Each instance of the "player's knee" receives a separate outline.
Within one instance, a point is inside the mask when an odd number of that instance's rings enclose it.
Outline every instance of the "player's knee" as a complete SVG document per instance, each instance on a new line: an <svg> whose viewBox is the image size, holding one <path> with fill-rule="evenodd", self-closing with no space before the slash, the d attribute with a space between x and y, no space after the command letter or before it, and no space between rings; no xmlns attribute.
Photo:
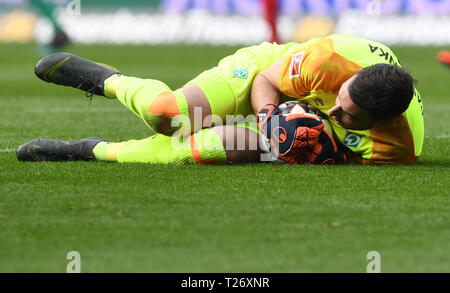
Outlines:
<svg viewBox="0 0 450 293"><path fill-rule="evenodd" d="M148 112L146 116L146 121L154 130L158 132L166 135L170 135L174 133L179 127L179 125L172 126L172 122L173 118L178 116L181 114L179 108L175 94L171 91L167 91L159 94L151 103L148 109Z"/></svg>

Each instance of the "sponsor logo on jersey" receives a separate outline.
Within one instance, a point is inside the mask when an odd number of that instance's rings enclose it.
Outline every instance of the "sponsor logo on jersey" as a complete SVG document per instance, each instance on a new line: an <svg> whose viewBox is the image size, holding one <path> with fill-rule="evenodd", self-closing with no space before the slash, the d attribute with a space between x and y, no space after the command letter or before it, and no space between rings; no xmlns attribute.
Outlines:
<svg viewBox="0 0 450 293"><path fill-rule="evenodd" d="M233 77L238 78L246 79L248 75L248 70L246 69L235 69L233 72Z"/></svg>
<svg viewBox="0 0 450 293"><path fill-rule="evenodd" d="M289 69L289 79L292 79L300 76L301 67L301 63L305 52L304 51L296 54L293 54L291 58L291 61Z"/></svg>
<svg viewBox="0 0 450 293"><path fill-rule="evenodd" d="M274 139L279 143L283 143L285 142L287 138L287 134L286 130L282 127L276 127L273 131L273 133L272 134Z"/></svg>
<svg viewBox="0 0 450 293"><path fill-rule="evenodd" d="M348 146L349 148L356 149L361 141L362 140L362 136L358 135L353 133L347 132L345 136L343 141L344 145Z"/></svg>

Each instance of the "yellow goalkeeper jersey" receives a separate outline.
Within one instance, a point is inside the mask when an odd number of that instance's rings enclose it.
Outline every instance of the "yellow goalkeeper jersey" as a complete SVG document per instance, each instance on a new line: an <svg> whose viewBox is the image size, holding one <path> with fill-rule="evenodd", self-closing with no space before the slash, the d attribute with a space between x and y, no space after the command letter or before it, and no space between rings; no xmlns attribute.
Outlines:
<svg viewBox="0 0 450 293"><path fill-rule="evenodd" d="M279 87L284 95L281 102L289 100L296 100L305 102L327 115L337 138L357 156L351 156L355 160L362 163L404 163L415 162L421 153L424 137L423 105L419 92L414 88L414 96L407 110L389 125L374 127L368 130L362 131L347 130L336 124L333 118L328 117L328 111L333 107L340 88L343 83L363 68L379 63L395 64L401 66L395 54L386 46L377 42L352 36L340 34L336 34L321 38L316 38L304 43L289 43L282 45L274 45L266 43L259 48L266 47L257 55L266 54L264 62L284 59L279 79ZM260 66L267 67L267 63Z"/></svg>

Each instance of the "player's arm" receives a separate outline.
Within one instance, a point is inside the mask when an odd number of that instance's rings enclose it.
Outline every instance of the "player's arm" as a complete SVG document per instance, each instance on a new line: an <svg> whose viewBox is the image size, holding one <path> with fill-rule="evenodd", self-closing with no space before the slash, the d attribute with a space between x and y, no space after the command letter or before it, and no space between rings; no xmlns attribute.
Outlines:
<svg viewBox="0 0 450 293"><path fill-rule="evenodd" d="M257 113L264 105L271 104L277 105L279 104L281 92L278 83L280 73L283 60L279 60L273 64L267 69L257 74L254 80L252 85L251 96L251 101L254 112Z"/></svg>

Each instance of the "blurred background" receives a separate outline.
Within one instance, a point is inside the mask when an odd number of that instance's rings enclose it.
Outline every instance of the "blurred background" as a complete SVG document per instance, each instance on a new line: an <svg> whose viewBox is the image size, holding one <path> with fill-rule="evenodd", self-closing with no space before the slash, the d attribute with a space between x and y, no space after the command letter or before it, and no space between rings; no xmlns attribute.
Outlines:
<svg viewBox="0 0 450 293"><path fill-rule="evenodd" d="M63 46L69 42L87 44L99 43L110 44L174 44L251 45L265 40L282 42L293 41L303 41L313 37L326 35L332 33L345 33L372 39L391 45L450 45L450 0L130 0L126 1L116 0L0 0L0 42L28 42L35 41L40 44L46 44L55 49Z"/></svg>

